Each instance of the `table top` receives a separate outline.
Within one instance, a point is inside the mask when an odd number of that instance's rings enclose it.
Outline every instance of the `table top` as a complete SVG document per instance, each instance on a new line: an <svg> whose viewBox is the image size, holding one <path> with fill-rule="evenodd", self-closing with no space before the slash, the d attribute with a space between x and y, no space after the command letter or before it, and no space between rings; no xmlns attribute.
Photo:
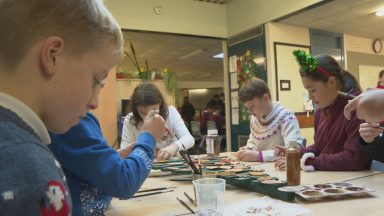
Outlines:
<svg viewBox="0 0 384 216"><path fill-rule="evenodd" d="M321 215L328 214L341 216L344 215L384 215L384 209L379 206L384 203L384 173L368 170L367 171L351 172L331 172L327 171L305 172L301 171L301 183L304 185L345 181L359 185L368 187L374 190L368 197L358 198L346 198L335 200L326 199L325 201L309 202L297 199L294 202L306 208L313 210L309 215ZM191 182L182 182L170 181L171 178L175 178L175 176L166 176L164 177L150 177L143 184L142 189L148 188L167 187L176 187L173 192L165 193L126 200L113 199L110 207L105 214L108 216L138 215L155 215L159 216L182 215L188 215L188 210L181 205L176 199L176 196L183 200L196 211L196 207L189 203L183 193L185 192L194 199L193 187ZM247 200L254 198L265 196L265 195L239 188L230 185L226 185L225 200L225 205ZM286 171L276 170L273 163L256 163L256 166L266 170L265 172L282 180L286 179Z"/></svg>

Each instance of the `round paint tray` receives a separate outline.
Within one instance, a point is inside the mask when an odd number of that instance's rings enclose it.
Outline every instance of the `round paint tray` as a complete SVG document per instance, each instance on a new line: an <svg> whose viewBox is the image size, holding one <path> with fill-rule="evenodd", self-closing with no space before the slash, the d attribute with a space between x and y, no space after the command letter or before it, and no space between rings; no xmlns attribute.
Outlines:
<svg viewBox="0 0 384 216"><path fill-rule="evenodd" d="M285 192L297 192L308 189L308 187L306 186L298 185L296 186L289 186L279 187L278 190Z"/></svg>

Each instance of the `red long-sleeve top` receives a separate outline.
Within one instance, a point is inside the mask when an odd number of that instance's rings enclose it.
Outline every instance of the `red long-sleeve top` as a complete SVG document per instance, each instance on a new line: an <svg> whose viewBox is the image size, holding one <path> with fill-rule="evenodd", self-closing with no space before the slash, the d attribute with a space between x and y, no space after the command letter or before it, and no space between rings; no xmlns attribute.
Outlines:
<svg viewBox="0 0 384 216"><path fill-rule="evenodd" d="M370 167L371 161L365 153L358 147L359 133L359 125L363 122L356 118L355 114L352 115L351 120L346 119L343 113L344 108L348 101L348 98L343 96L338 96L334 103L328 107L323 109L318 109L315 114L315 131L314 144L306 148L302 149L302 153L309 152L313 152L317 156L313 159L306 160L306 164L314 165L315 170L342 171L353 171L367 169Z"/></svg>

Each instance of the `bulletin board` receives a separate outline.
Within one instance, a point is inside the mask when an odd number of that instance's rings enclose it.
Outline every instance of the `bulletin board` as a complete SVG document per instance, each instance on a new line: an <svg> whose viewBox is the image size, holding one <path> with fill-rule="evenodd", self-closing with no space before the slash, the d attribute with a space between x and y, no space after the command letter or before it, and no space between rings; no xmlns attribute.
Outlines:
<svg viewBox="0 0 384 216"><path fill-rule="evenodd" d="M281 105L295 112L304 112L304 98L307 91L303 86L299 72L299 66L293 54L292 55L293 51L298 49L302 50L306 52L310 52L310 47L301 45L294 44L280 43L275 42L274 45L275 61L276 83L276 97L278 101L280 101Z"/></svg>

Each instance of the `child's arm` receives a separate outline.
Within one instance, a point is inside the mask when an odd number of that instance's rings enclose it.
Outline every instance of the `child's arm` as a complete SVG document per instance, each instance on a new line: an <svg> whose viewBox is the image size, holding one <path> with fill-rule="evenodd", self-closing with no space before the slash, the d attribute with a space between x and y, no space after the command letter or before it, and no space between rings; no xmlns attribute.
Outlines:
<svg viewBox="0 0 384 216"><path fill-rule="evenodd" d="M170 106L169 109L169 118L173 118L170 120L172 121L173 129L175 133L177 139L174 143L180 148L177 150L181 150L181 149L185 150L189 149L193 147L195 143L195 141L193 137L188 130L185 124L180 115L174 107Z"/></svg>
<svg viewBox="0 0 384 216"><path fill-rule="evenodd" d="M322 154L318 156L313 158L309 158L305 163L305 165L311 165L317 170L342 171L352 171L363 170L368 164L370 159L367 156L358 146L359 132L359 120L354 116L350 121L346 121L345 127L344 131L348 136L343 145L343 149L341 152L333 154Z"/></svg>
<svg viewBox="0 0 384 216"><path fill-rule="evenodd" d="M345 106L344 113L347 119L350 119L353 112L356 111L356 116L360 119L373 123L376 122L380 122L384 120L384 91L381 89L368 89L363 93L358 96L352 100Z"/></svg>
<svg viewBox="0 0 384 216"><path fill-rule="evenodd" d="M121 148L126 148L135 142L136 137L135 136L135 132L138 132L138 129L130 122L130 118L133 116L127 115L124 120L124 122L122 132L121 144Z"/></svg>

